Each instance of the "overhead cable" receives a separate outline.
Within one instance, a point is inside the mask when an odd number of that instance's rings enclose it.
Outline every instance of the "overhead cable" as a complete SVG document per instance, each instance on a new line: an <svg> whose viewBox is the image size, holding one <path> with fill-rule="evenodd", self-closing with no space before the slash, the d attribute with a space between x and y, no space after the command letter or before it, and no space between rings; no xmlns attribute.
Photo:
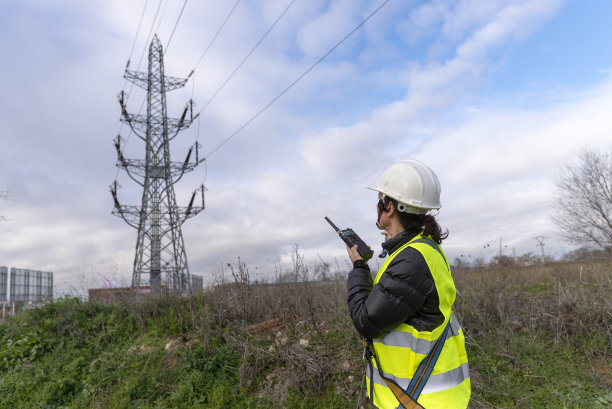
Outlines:
<svg viewBox="0 0 612 409"><path fill-rule="evenodd" d="M296 0L292 0L273 23L249 52L245 57L228 77L211 97L204 105L202 109L198 113L198 115L209 105L236 73L248 59L263 41L271 31L286 13Z"/></svg>
<svg viewBox="0 0 612 409"><path fill-rule="evenodd" d="M126 68L128 68L130 64L130 62L135 46L140 30L144 16L147 7L148 1L149 0L146 0L143 8L136 32L135 37L133 41L130 53L127 61Z"/></svg>
<svg viewBox="0 0 612 409"><path fill-rule="evenodd" d="M256 113L234 132L225 139L205 156L205 160L218 150L247 126L288 91L319 64L347 39L385 6L390 0L386 0L363 20L343 38L304 72L291 83L267 104Z"/></svg>
<svg viewBox="0 0 612 409"><path fill-rule="evenodd" d="M164 0L160 0L153 20L148 34L147 37L144 48L139 61L136 71L140 70L139 69L145 54L147 50L147 44L148 44L155 25L159 11Z"/></svg>
<svg viewBox="0 0 612 409"><path fill-rule="evenodd" d="M168 2L166 1L160 17L158 23L157 27L155 31L155 34L159 34L161 24L162 24L165 13L168 6Z"/></svg>
<svg viewBox="0 0 612 409"><path fill-rule="evenodd" d="M164 56L167 51L174 34L179 22L181 18L186 5L188 0L185 0L176 22L174 26L168 41L164 50Z"/></svg>
<svg viewBox="0 0 612 409"><path fill-rule="evenodd" d="M209 44L208 45L204 52L198 60L191 72L189 73L188 78L191 77L197 67L208 52L211 47L222 30L229 19L232 15L234 11L237 7L241 0L237 0L232 8L219 28Z"/></svg>
<svg viewBox="0 0 612 409"><path fill-rule="evenodd" d="M140 31L144 17L148 4L148 0L146 0L143 8L141 14L136 32L131 48L125 68L129 68L130 63ZM117 134L120 135L124 124L120 122L119 130L118 130ZM115 176L115 180L117 179L120 168L117 168L117 172ZM126 79L122 88L123 90L127 83L127 79ZM131 134L131 129L128 135L128 141ZM130 89L131 91L131 86Z"/></svg>
<svg viewBox="0 0 612 409"><path fill-rule="evenodd" d="M153 20L143 49L136 71L140 70L139 69L145 54L148 48L146 44L149 44L149 40L153 31L161 6L164 0L160 0ZM133 87L134 83L130 83L130 87L128 90L127 95L128 99ZM146 96L141 105L139 112L139 114L142 109L146 100ZM129 140L129 135L128 138Z"/></svg>

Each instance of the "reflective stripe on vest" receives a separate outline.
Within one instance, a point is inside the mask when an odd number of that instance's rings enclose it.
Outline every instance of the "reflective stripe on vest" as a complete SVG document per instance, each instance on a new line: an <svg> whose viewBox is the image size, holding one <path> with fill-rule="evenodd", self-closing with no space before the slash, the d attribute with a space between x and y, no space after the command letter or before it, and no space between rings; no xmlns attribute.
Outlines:
<svg viewBox="0 0 612 409"><path fill-rule="evenodd" d="M428 340L415 337L413 334L400 331L391 331L382 338L372 340L375 343L380 343L389 346L393 346L410 348L414 353L418 354L427 355L434 345L437 340ZM451 321L450 331L448 337L459 336L460 334L459 330L461 327L460 325L453 315L453 319Z"/></svg>
<svg viewBox="0 0 612 409"><path fill-rule="evenodd" d="M467 378L469 377L469 367L466 362L459 367L444 373L431 375L421 393L425 394L442 391L459 385ZM412 378L400 378L384 372L384 376L394 381L405 390L408 386ZM379 375L378 371L374 370L373 373L373 379L375 384L386 387L385 383Z"/></svg>
<svg viewBox="0 0 612 409"><path fill-rule="evenodd" d="M408 386L419 364L429 352L442 333L450 318L450 329L439 358L417 401L425 407L432 408L466 408L469 400L470 388L469 369L463 332L459 323L452 313L451 307L455 300L456 292L446 257L440 247L430 239L417 234L417 236L390 255L381 267L374 281L376 286L384 273L395 257L409 246L421 253L431 272L439 298L439 308L445 319L443 323L431 331L420 331L404 322L383 337L372 341L384 375L393 380L404 389ZM377 369L374 369L372 378L374 390L373 403L380 408L396 408L399 403L380 376ZM368 370L367 375L368 394L372 397ZM372 359L371 365L377 366Z"/></svg>

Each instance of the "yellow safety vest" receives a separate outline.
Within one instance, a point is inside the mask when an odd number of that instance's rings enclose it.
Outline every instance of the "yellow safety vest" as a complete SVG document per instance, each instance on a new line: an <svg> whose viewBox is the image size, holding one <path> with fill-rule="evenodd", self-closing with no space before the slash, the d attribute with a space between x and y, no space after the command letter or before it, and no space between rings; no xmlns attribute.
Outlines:
<svg viewBox="0 0 612 409"><path fill-rule="evenodd" d="M422 360L428 354L436 340L440 337L450 319L450 328L442 350L432 372L417 401L421 405L428 409L450 409L467 408L471 391L467 354L465 348L464 334L459 323L452 313L452 305L455 300L456 290L446 257L439 246L431 240L424 240L420 234L391 254L381 267L374 281L375 286L393 259L407 247L411 247L419 251L424 258L432 274L438 294L440 309L446 320L432 331L419 331L412 326L404 323L382 337L373 340L373 346L384 376L391 379L405 390L408 386ZM373 357L368 364L373 365L372 380L370 371L366 371L368 394L378 409L397 408L399 404L398 400L380 376ZM370 386L373 382L373 397Z"/></svg>

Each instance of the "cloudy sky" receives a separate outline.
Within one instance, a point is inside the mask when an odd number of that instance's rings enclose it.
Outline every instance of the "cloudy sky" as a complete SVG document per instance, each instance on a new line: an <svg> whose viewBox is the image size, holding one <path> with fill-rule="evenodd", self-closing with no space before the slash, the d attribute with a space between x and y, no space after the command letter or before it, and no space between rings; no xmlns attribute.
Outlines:
<svg viewBox="0 0 612 409"><path fill-rule="evenodd" d="M116 178L122 204L138 205L142 192L117 166L113 139L121 132L127 158L143 158L144 144L119 123L118 92L127 91L129 112L139 111L146 93L124 81L123 74L128 58L131 70L146 70L146 46L155 32L164 46L166 75L184 77L194 70L186 87L168 94L169 115L179 117L186 101L193 97L201 117L172 142L172 159L182 161L189 146L197 140L208 160L176 186L177 201L185 206L193 189L206 183L206 210L182 226L191 272L209 279L227 263L235 263L239 257L250 266L253 277L271 274L276 263L287 261L296 244L309 262L319 259L345 264L346 250L322 217L328 216L341 227L352 227L377 250L382 238L375 227L376 194L369 190L387 166L406 158L420 159L436 171L443 187L439 222L451 232L444 246L449 257L491 257L501 250L506 254L538 253L536 237L543 236L548 254L560 254L574 247L560 239L549 215L555 196L554 180L562 166L573 162L582 148L608 149L612 140L612 54L607 52L612 34L612 2L592 0L437 0L425 1L391 0L259 116L235 133L385 2L381 0L242 0L212 42L236 2L167 0L26 0L0 2L0 30L3 46L0 68L2 149L0 157L0 188L12 197L0 203L0 265L54 271L56 294L130 282L137 232L111 213L113 202L108 187ZM245 58L284 11L284 15L249 56Z"/></svg>

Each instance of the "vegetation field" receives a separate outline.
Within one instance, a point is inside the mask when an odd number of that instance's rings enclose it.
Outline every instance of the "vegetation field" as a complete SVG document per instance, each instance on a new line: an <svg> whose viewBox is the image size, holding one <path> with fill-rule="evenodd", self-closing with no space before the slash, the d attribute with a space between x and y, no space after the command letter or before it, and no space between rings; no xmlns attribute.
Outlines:
<svg viewBox="0 0 612 409"><path fill-rule="evenodd" d="M344 408L369 407L365 399L359 399L363 370L361 342L351 324L346 305L345 272L331 271L330 265L319 261L309 264L295 254L292 269L278 275L274 283L252 283L246 264L228 265L227 275L217 275L214 290L189 297L165 296L134 301L124 299L109 305L67 297L37 309L24 311L0 325L0 408ZM476 269L459 269L453 273L460 294L455 313L465 328L472 380L471 408L611 408L612 400L612 263L609 259L527 266L492 266Z"/></svg>

